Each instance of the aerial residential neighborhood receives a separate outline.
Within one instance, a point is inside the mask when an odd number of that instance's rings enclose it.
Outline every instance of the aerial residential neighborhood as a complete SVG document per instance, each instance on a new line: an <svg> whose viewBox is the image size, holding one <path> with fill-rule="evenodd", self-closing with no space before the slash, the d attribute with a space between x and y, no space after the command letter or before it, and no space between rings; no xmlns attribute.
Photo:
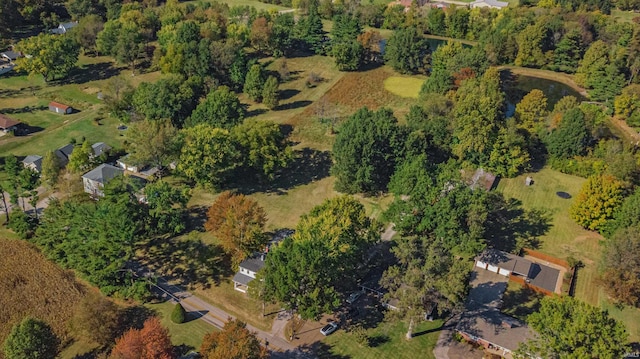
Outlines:
<svg viewBox="0 0 640 359"><path fill-rule="evenodd" d="M640 348L640 2L612 0L205 0L201 1L11 0L0 5L0 269L0 358L227 359L331 359L634 358Z"/></svg>

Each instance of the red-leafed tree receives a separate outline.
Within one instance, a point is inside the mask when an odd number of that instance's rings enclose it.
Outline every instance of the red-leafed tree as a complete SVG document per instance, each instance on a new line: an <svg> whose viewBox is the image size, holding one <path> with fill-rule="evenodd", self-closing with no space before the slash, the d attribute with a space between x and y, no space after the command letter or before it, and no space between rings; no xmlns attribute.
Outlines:
<svg viewBox="0 0 640 359"><path fill-rule="evenodd" d="M268 350L260 345L260 340L250 331L246 327L246 323L236 320L229 320L224 327L222 331L209 333L204 337L202 345L200 349L200 353L204 359L265 359L269 358Z"/></svg>
<svg viewBox="0 0 640 359"><path fill-rule="evenodd" d="M110 358L115 359L172 359L176 358L170 338L168 330L161 325L160 321L157 317L153 317L145 321L143 328L141 330L135 329L131 329L123 334L123 336L116 340L116 343L111 353Z"/></svg>
<svg viewBox="0 0 640 359"><path fill-rule="evenodd" d="M453 74L454 82L455 87L458 88L460 87L463 81L471 78L475 78L476 76L475 72L471 68L467 67L463 68L462 68L457 72Z"/></svg>

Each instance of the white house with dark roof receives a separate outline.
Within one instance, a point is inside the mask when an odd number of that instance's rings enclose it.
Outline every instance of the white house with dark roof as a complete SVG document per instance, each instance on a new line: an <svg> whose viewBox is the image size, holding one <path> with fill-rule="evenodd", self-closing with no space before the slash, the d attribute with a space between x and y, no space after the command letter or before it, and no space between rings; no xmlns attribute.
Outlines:
<svg viewBox="0 0 640 359"><path fill-rule="evenodd" d="M105 184L106 184L115 177L120 176L124 174L124 170L108 164L103 164L82 175L84 191L95 197L100 197L104 196L103 189Z"/></svg>
<svg viewBox="0 0 640 359"><path fill-rule="evenodd" d="M261 253L257 253L246 259L240 263L238 272L233 276L234 289L241 292L246 293L249 287L249 283L255 279L257 272L261 270L265 266L264 261L267 254Z"/></svg>
<svg viewBox="0 0 640 359"><path fill-rule="evenodd" d="M509 6L509 4L510 3L496 0L477 0L470 3L470 7L473 8L479 8L486 7L496 9L501 9L505 8Z"/></svg>
<svg viewBox="0 0 640 359"><path fill-rule="evenodd" d="M60 23L58 27L49 31L53 34L64 34L71 30L74 27L78 25L78 24L77 20L76 22L72 22Z"/></svg>
<svg viewBox="0 0 640 359"><path fill-rule="evenodd" d="M41 172L42 167L42 163L43 157L38 155L29 155L23 159L22 163L25 168L29 168L39 173Z"/></svg>

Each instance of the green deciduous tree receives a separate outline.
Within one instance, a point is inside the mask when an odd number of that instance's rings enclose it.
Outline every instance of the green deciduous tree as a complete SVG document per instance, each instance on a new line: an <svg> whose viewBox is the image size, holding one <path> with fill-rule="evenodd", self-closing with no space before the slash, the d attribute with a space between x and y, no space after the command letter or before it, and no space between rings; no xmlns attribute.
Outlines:
<svg viewBox="0 0 640 359"><path fill-rule="evenodd" d="M583 154L587 146L590 139L590 134L587 128L584 114L578 107L565 112L557 129L553 130L546 138L546 144L547 150L551 156L558 158L568 158Z"/></svg>
<svg viewBox="0 0 640 359"><path fill-rule="evenodd" d="M262 89L261 98L262 96L262 103L268 108L272 110L276 108L279 104L279 98L278 79L274 76L269 76L266 80Z"/></svg>
<svg viewBox="0 0 640 359"><path fill-rule="evenodd" d="M528 26L520 32L517 36L518 52L514 63L518 66L533 67L541 67L545 65L547 61L545 57L546 46L548 31L546 23L541 21Z"/></svg>
<svg viewBox="0 0 640 359"><path fill-rule="evenodd" d="M149 215L148 232L156 234L178 234L186 229L186 207L191 195L188 188L173 186L164 181L156 181L145 186L144 191Z"/></svg>
<svg viewBox="0 0 640 359"><path fill-rule="evenodd" d="M335 162L331 172L337 177L336 186L337 190L348 193L366 192L371 193L385 190L398 160L404 140L403 133L391 111L387 109L383 109L376 111L371 111L366 108L362 108L345 121L340 128L333 149Z"/></svg>
<svg viewBox="0 0 640 359"><path fill-rule="evenodd" d="M166 166L178 157L179 150L177 138L177 131L169 120L144 120L132 124L127 132L127 137L129 157L130 161L135 165L142 166L157 166L161 168Z"/></svg>
<svg viewBox="0 0 640 359"><path fill-rule="evenodd" d="M77 26L72 29L72 35L78 45L82 48L84 53L90 53L97 54L97 47L96 43L98 35L104 28L104 24L101 17L95 14L91 14L81 18Z"/></svg>
<svg viewBox="0 0 640 359"><path fill-rule="evenodd" d="M425 39L419 34L417 29L413 28L406 28L395 31L387 43L385 48L384 61L400 73L416 73L424 71L427 61L427 57L429 50L429 46Z"/></svg>
<svg viewBox="0 0 640 359"><path fill-rule="evenodd" d="M177 170L188 179L200 185L211 186L216 186L221 184L232 172L238 165L238 161L240 154L234 144L228 131L223 129L216 128L203 124L181 130L184 140L181 148Z"/></svg>
<svg viewBox="0 0 640 359"><path fill-rule="evenodd" d="M244 109L235 93L231 92L229 88L225 86L220 86L208 94L205 100L198 105L192 113L190 118L186 122L186 126L194 126L198 124L207 124L215 127L229 129L243 121L245 113Z"/></svg>
<svg viewBox="0 0 640 359"><path fill-rule="evenodd" d="M363 205L350 196L340 196L326 201L301 218L294 236L287 238L269 252L266 258L265 267L260 273L265 283L265 300L274 299L284 303L287 308L294 309L305 319L315 318L336 308L340 303L340 294L351 289L357 279L354 275L357 266L361 264L366 250L379 236L379 226L366 216Z"/></svg>
<svg viewBox="0 0 640 359"><path fill-rule="evenodd" d="M586 228L592 230L599 230L603 228L608 220L613 219L615 212L622 203L623 197L623 184L613 176L607 175L591 176L586 182L585 182L570 209L570 215L577 223Z"/></svg>
<svg viewBox="0 0 640 359"><path fill-rule="evenodd" d="M504 95L501 91L499 73L495 68L490 68L481 78L465 80L456 93L453 111L453 135L457 139L452 148L454 154L463 159L475 164L481 164L485 163L491 150L493 142L495 138L503 107Z"/></svg>
<svg viewBox="0 0 640 359"><path fill-rule="evenodd" d="M42 182L46 184L49 188L53 188L57 183L59 175L61 168L60 160L53 151L48 151L45 155L42 161L41 174L41 178Z"/></svg>
<svg viewBox="0 0 640 359"><path fill-rule="evenodd" d="M205 228L212 233L220 242L225 251L231 256L235 264L239 264L242 260L256 251L263 249L266 244L268 239L264 232L264 228L267 218L265 211L254 200L241 194L236 194L228 191L221 193L209 209L207 213L207 220L205 223Z"/></svg>
<svg viewBox="0 0 640 359"><path fill-rule="evenodd" d="M516 105L515 114L519 126L525 129L531 133L537 133L537 129L544 124L544 121L548 113L547 106L547 98L541 90L535 89L524 96L520 102Z"/></svg>
<svg viewBox="0 0 640 359"><path fill-rule="evenodd" d="M398 241L398 245L392 250L399 262L384 272L381 284L390 292L384 297L388 300L394 299L398 300L399 315L401 319L408 321L407 339L411 339L416 322L423 318L425 313L437 306L439 311L444 312L461 306L466 298L468 277L470 272L468 264L452 255L443 243L442 239L433 241L427 238L405 238Z"/></svg>
<svg viewBox="0 0 640 359"><path fill-rule="evenodd" d="M76 146L71 154L69 158L69 162L67 168L72 172L80 172L87 171L93 164L92 157L94 153L90 143L86 139L81 146Z"/></svg>
<svg viewBox="0 0 640 359"><path fill-rule="evenodd" d="M4 342L4 353L7 359L53 359L57 356L60 342L51 328L47 323L37 319L27 317L14 326Z"/></svg>
<svg viewBox="0 0 640 359"><path fill-rule="evenodd" d="M602 232L605 236L610 237L618 230L629 227L640 227L640 190L637 186L633 194L624 199L624 201L620 207L616 212L612 221L608 221Z"/></svg>
<svg viewBox="0 0 640 359"><path fill-rule="evenodd" d="M531 328L537 332L538 336L520 347L518 351L521 355L529 355L533 354L541 357L576 358L592 357L603 358L614 358L623 357L628 350L627 344L628 336L623 325L609 316L607 312L569 296L555 296L543 298L538 312L531 314L528 318L528 322Z"/></svg>
<svg viewBox="0 0 640 359"><path fill-rule="evenodd" d="M182 128L186 119L197 105L203 88L203 82L202 78L196 76L188 78L186 81L179 76L176 75L163 78L154 83L144 82L135 90L132 99L132 104L137 116L151 120L170 119L176 128Z"/></svg>
<svg viewBox="0 0 640 359"><path fill-rule="evenodd" d="M232 129L232 136L242 155L242 162L244 169L249 171L261 178L272 180L278 171L287 166L293 158L292 150L286 137L282 132L279 125L273 122L250 120Z"/></svg>
<svg viewBox="0 0 640 359"><path fill-rule="evenodd" d="M246 77L243 90L252 100L260 102L262 99L262 93L265 81L264 71L260 64L255 64L251 66L251 67Z"/></svg>
<svg viewBox="0 0 640 359"><path fill-rule="evenodd" d="M29 55L21 58L17 60L18 67L32 74L38 74L43 76L45 81L49 81L57 79L65 78L76 65L78 60L79 52L79 47L71 37L46 34L38 34L40 35L23 40L16 45L17 50Z"/></svg>

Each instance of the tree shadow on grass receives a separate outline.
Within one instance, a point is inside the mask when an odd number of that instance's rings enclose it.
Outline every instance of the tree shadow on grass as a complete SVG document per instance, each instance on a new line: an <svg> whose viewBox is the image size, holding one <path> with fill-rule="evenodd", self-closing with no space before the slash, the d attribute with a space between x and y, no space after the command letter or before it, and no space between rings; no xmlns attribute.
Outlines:
<svg viewBox="0 0 640 359"><path fill-rule="evenodd" d="M201 318L209 313L209 311L207 310L201 310L199 311L192 311L186 312L186 314L185 319L183 323L187 323Z"/></svg>
<svg viewBox="0 0 640 359"><path fill-rule="evenodd" d="M18 90L14 89L4 89L0 90L0 98L10 98L27 96L29 94L36 96L35 92L40 90L43 87L39 86L27 86L29 87L25 87Z"/></svg>
<svg viewBox="0 0 640 359"><path fill-rule="evenodd" d="M74 69L66 79L60 81L60 84L70 83L77 84L83 84L92 81L109 79L110 78L119 75L121 69L113 66L113 64L109 62L100 62L102 63L88 64L80 68Z"/></svg>
<svg viewBox="0 0 640 359"><path fill-rule="evenodd" d="M156 311L140 305L123 308L120 312L119 320L119 324L116 331L116 335L114 337L118 338L123 334L130 329L141 329L143 326L145 321L151 317L157 315Z"/></svg>
<svg viewBox="0 0 640 359"><path fill-rule="evenodd" d="M287 110L300 108L305 107L311 104L312 102L313 101L305 100L301 100L299 101L295 101L290 103L282 104L275 108L275 110Z"/></svg>
<svg viewBox="0 0 640 359"><path fill-rule="evenodd" d="M378 334L373 336L369 337L369 346L373 348L375 348L387 343L391 340L389 336L381 334Z"/></svg>
<svg viewBox="0 0 640 359"><path fill-rule="evenodd" d="M0 109L0 113L5 114L15 114L28 113L32 113L36 111L43 111L48 109L48 107L46 106L23 106L25 107L17 108L5 108L1 110Z"/></svg>
<svg viewBox="0 0 640 359"><path fill-rule="evenodd" d="M286 100L291 98L300 93L300 90L294 89L284 89L286 90L281 90L279 96L280 100Z"/></svg>
<svg viewBox="0 0 640 359"><path fill-rule="evenodd" d="M146 246L141 263L156 273L179 285L189 288L194 285L201 285L206 288L210 286L212 280L216 286L223 277L230 275L230 266L226 263L228 260L219 246L207 245L197 236L197 232L191 232L196 234L183 239L177 238L160 238L150 241Z"/></svg>
<svg viewBox="0 0 640 359"><path fill-rule="evenodd" d="M551 218L547 211L540 209L535 209L527 210L522 207L522 202L514 198L506 199L500 195L496 195L493 199L493 210L489 212L486 225L485 237L493 247L503 251L514 253L519 253L522 248L527 248L536 249L539 245L539 237L547 233L551 227Z"/></svg>
<svg viewBox="0 0 640 359"><path fill-rule="evenodd" d="M266 183L256 183L256 180L252 180L252 176L238 176L238 182L231 184L241 193L246 194L250 194L258 192L285 194L287 190L303 185L320 180L329 176L332 160L329 151L320 151L309 148L305 148L295 152L295 157L293 163L287 168L282 170L278 173L273 181Z"/></svg>

